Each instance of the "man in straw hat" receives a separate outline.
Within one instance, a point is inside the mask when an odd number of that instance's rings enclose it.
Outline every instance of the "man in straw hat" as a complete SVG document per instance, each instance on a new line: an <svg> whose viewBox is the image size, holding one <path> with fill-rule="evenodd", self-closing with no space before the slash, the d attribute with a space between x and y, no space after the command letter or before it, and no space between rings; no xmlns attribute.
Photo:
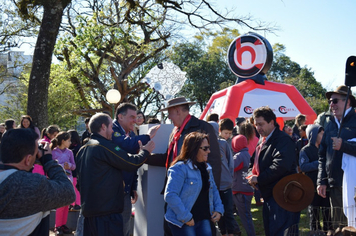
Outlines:
<svg viewBox="0 0 356 236"><path fill-rule="evenodd" d="M189 114L189 105L195 104L195 102L189 102L184 97L180 97L168 100L166 107L159 111L168 111L168 117L174 125L174 128L170 136L169 142L169 146L166 153L162 154L156 154L152 155L147 159L146 163L151 165L164 166L168 169L173 160L179 155L183 142L184 136L192 132L197 131L206 133L209 135L210 145L210 152L208 155L208 161L212 168L214 179L218 189L220 185L221 169L221 160L220 149L214 129L210 124ZM165 235L171 235L169 227L164 221L164 229Z"/></svg>
<svg viewBox="0 0 356 236"><path fill-rule="evenodd" d="M325 129L324 135L319 150L319 165L317 185L317 190L319 195L325 198L326 196L327 186L329 186L329 193L331 209L331 213L334 229L347 225L347 220L342 211L343 202L342 201L342 187L343 171L341 168L343 152L344 153L356 156L356 143L348 141L348 140L356 137L356 116L354 108L356 105L356 98L350 93L349 97L347 97L348 88L343 85L338 87L335 91L327 92L326 95L333 117L330 118L331 120ZM342 126L340 136L341 137L337 138L340 127L341 121L342 120ZM346 109L344 118L342 119L345 103L346 103Z"/></svg>
<svg viewBox="0 0 356 236"><path fill-rule="evenodd" d="M287 235L298 235L292 233L298 231L298 227L300 212L292 212L281 207L276 201L273 195L273 187L284 177L296 173L295 144L290 136L280 130L277 122L276 121L276 116L269 107L261 107L253 111L253 117L256 128L261 137L258 145L252 159L252 174L247 177L249 184L255 188L257 183L264 200L263 211L263 218L265 233L266 236L274 236L283 235L287 229ZM290 229L296 229L294 231Z"/></svg>

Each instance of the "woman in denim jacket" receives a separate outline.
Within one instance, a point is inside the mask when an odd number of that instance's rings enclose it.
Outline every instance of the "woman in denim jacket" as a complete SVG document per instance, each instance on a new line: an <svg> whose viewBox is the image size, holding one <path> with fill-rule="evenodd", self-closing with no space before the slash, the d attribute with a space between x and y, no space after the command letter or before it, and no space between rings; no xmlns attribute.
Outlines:
<svg viewBox="0 0 356 236"><path fill-rule="evenodd" d="M201 235L208 236L212 235L210 221L214 223L218 221L225 210L220 199L218 190L213 179L212 168L207 162L208 153L210 152L209 140L208 135L198 132L192 132L185 137L181 151L181 153L172 164L168 171L168 179L165 191L164 198L167 203L167 210L165 217L174 236L195 235Z"/></svg>

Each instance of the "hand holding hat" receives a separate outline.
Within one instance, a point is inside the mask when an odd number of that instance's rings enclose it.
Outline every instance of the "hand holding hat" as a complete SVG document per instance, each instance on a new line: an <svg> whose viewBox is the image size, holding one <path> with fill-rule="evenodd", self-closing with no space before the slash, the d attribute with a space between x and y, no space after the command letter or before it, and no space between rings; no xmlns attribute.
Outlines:
<svg viewBox="0 0 356 236"><path fill-rule="evenodd" d="M273 191L273 196L278 205L284 209L288 211L294 212L298 212L306 208L312 201L314 197L314 185L311 179L307 176L303 174L300 173L296 174L289 175L283 178L274 186Z"/></svg>

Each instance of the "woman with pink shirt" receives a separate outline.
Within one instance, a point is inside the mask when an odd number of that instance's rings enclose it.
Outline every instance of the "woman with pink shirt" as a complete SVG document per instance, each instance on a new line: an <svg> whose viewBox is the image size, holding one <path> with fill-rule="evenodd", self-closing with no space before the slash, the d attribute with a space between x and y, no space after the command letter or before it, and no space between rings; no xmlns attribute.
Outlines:
<svg viewBox="0 0 356 236"><path fill-rule="evenodd" d="M75 170L76 166L74 159L73 152L69 149L71 142L71 136L68 132L62 131L57 134L57 135L52 141L52 158L57 161L62 166L68 177L73 183L72 170ZM64 206L56 210L56 220L55 224L56 228L56 234L70 234L71 230L66 226L68 216L69 206Z"/></svg>

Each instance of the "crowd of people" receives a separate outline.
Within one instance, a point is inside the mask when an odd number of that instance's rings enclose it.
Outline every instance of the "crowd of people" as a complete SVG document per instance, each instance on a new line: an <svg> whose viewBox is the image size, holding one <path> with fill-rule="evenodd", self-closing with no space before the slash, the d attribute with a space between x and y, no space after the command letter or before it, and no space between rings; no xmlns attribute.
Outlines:
<svg viewBox="0 0 356 236"><path fill-rule="evenodd" d="M353 197L354 182L343 180L343 176L351 176L350 166L356 155L356 116L355 112L356 100L353 94L346 98L347 86L342 86L325 94L331 107L329 112L321 114L313 124L306 125L306 116L301 114L296 117L293 128L286 124L280 128L275 114L268 106L255 109L251 118L237 117L235 122L228 118L220 119L217 114L210 114L204 122L189 113L191 103L183 97L171 99L161 111L168 112L168 117L174 126L165 153L152 153L155 147L154 138L160 127L159 120L151 118L148 123L154 124L146 134L140 134L139 126L146 123L145 115L132 103L120 103L113 119L106 113L98 113L85 120L86 130L81 136L74 130L62 131L57 125L51 125L40 132L29 115L22 116L17 128L15 120L9 119L0 125L0 235L49 235L49 211L56 208L55 230L57 235L69 234L71 230L66 226L69 210L80 210L76 231L76 235L116 235L129 236L132 206L140 197L137 192L137 169L144 164L166 167L165 185L161 187L165 203L163 219L164 235L182 236L187 235L217 235L216 226L223 236L246 235L256 235L251 210L252 201L255 196L256 206L263 206L263 225L266 236L299 235L300 211L307 207L310 220L310 231L317 235L335 235L342 232L356 233L355 202L350 201ZM241 219L242 229L237 222L234 213ZM345 117L341 116L346 103ZM345 202L351 206L345 209Z"/></svg>

